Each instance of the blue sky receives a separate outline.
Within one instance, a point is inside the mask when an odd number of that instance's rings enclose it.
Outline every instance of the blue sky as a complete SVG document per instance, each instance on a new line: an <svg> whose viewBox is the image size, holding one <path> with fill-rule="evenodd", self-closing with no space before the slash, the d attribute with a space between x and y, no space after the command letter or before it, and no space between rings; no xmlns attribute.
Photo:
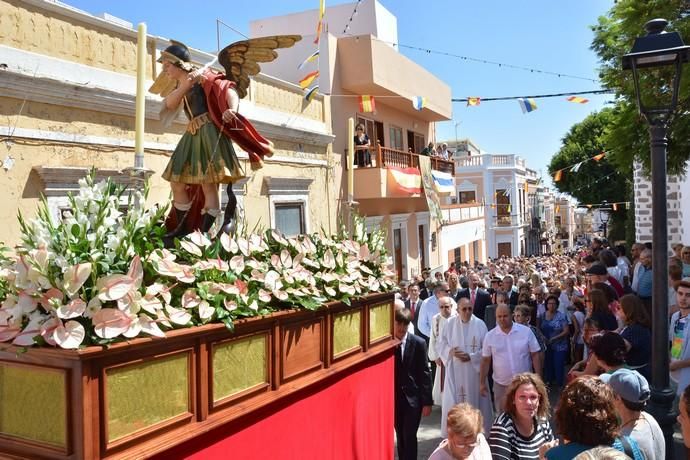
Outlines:
<svg viewBox="0 0 690 460"><path fill-rule="evenodd" d="M549 71L597 79L597 58L589 48L592 40L591 25L612 6L614 0L531 0L519 2L503 0L428 0L424 2L405 0L380 0L397 18L400 44ZM523 115L516 101L484 102L478 107L466 107L464 103L454 103L452 121L440 123L437 128L437 138L455 139L456 122L458 138L468 138L488 153L515 153L527 159L528 166L544 173L552 155L559 149L562 138L573 124L583 120L589 113L601 109L608 100L607 96L592 95L588 104L574 104L559 98L537 100L538 110ZM251 20L318 8L318 0L253 0L249 2L183 1L99 0L66 0L69 4L93 14L108 13L134 23L147 22L148 33L178 39L194 47L207 50L216 50L216 17L247 35ZM453 97L460 98L471 96L487 97L587 91L600 88L596 82L542 74L478 63L402 48L401 52L431 71L451 87ZM243 38L227 29L221 31L221 40L226 44ZM326 0L327 6L347 2ZM231 4L242 5L234 9Z"/></svg>

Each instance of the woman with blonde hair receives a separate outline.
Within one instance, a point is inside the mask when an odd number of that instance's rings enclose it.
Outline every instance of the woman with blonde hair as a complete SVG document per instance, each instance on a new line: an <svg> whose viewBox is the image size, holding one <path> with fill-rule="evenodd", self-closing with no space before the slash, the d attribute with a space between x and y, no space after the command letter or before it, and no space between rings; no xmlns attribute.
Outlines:
<svg viewBox="0 0 690 460"><path fill-rule="evenodd" d="M514 376L506 392L505 401L505 411L497 417L492 426L489 441L493 459L517 460L540 459L539 452L554 445L554 438L548 418L550 407L547 390L542 380L536 373L522 373Z"/></svg>
<svg viewBox="0 0 690 460"><path fill-rule="evenodd" d="M460 403L452 408L447 414L447 439L443 440L428 460L491 460L491 452L482 431L483 419L480 411L467 403Z"/></svg>

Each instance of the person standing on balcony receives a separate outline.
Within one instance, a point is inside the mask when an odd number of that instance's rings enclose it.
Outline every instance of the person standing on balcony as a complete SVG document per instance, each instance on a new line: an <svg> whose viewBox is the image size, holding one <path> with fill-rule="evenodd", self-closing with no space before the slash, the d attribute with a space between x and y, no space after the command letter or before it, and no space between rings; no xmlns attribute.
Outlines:
<svg viewBox="0 0 690 460"><path fill-rule="evenodd" d="M364 126L360 123L356 127L356 133L354 137L355 153L355 164L358 167L364 167L371 166L370 139L364 130Z"/></svg>
<svg viewBox="0 0 690 460"><path fill-rule="evenodd" d="M420 152L420 155L429 156L433 156L435 152L435 147L433 142L429 142L428 146L421 151L423 152Z"/></svg>

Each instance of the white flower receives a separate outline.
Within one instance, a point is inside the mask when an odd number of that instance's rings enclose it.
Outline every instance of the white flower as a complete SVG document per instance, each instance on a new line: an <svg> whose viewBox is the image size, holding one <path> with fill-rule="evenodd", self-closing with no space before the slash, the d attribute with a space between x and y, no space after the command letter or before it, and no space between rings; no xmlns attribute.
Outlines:
<svg viewBox="0 0 690 460"><path fill-rule="evenodd" d="M83 326L77 321L71 320L64 324L57 327L54 331L52 337L56 344L65 349L77 349L83 341L85 337L85 331Z"/></svg>

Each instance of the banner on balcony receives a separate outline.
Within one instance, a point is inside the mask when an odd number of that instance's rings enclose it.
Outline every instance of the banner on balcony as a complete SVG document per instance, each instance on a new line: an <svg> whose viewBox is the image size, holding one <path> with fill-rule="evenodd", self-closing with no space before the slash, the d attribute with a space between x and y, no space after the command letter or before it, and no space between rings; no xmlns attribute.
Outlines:
<svg viewBox="0 0 690 460"><path fill-rule="evenodd" d="M434 179L432 173L431 162L430 157L419 155L418 157L420 170L427 203L431 218L436 220L438 223L442 223L443 217L440 205L440 199L434 187Z"/></svg>
<svg viewBox="0 0 690 460"><path fill-rule="evenodd" d="M432 170L432 174L434 181L434 185L436 189L437 193L442 194L454 193L455 189L452 175L445 172Z"/></svg>
<svg viewBox="0 0 690 460"><path fill-rule="evenodd" d="M420 194L422 189L421 180L422 182L420 171L416 168L411 167L407 168L400 168L391 166L387 166L389 174L395 183L398 189L404 192L414 194Z"/></svg>

